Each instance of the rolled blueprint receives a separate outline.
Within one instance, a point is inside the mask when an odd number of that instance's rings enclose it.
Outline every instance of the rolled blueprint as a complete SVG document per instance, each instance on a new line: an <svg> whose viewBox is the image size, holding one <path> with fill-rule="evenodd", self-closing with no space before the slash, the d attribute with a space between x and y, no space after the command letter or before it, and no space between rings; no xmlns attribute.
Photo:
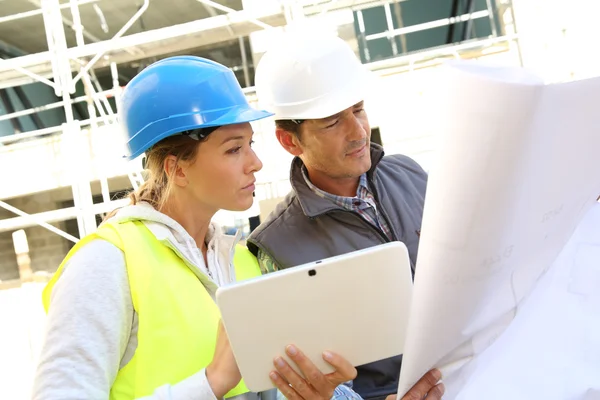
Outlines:
<svg viewBox="0 0 600 400"><path fill-rule="evenodd" d="M493 359L484 365L477 359L499 339L518 315L521 307L548 271L553 269L559 256L586 214L596 205L600 190L600 78L549 85L525 69L482 66L475 62L455 62L446 67L436 98L436 128L442 140L429 177L411 310L399 388L399 398L432 367L441 368L448 391L444 399L476 398L460 394L479 370L492 367ZM542 381L530 385L545 385L554 377L547 377ZM477 394L488 400L493 398L493 392ZM514 343L510 341L502 346L508 351ZM556 352L561 343L547 351ZM496 381L502 383L503 376L497 376Z"/></svg>

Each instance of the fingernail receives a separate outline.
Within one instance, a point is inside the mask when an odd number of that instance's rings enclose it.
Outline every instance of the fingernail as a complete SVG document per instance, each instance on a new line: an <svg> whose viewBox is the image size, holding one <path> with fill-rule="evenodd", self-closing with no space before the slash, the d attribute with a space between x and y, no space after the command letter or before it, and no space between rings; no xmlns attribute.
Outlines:
<svg viewBox="0 0 600 400"><path fill-rule="evenodd" d="M435 379L440 380L442 378L442 374L440 370L436 369L433 370L433 375Z"/></svg>
<svg viewBox="0 0 600 400"><path fill-rule="evenodd" d="M275 381L278 380L278 374L273 371L269 374L269 375L271 379Z"/></svg>
<svg viewBox="0 0 600 400"><path fill-rule="evenodd" d="M333 354L331 352L327 351L323 352L323 355L324 359L328 360L332 360L333 358Z"/></svg>
<svg viewBox="0 0 600 400"><path fill-rule="evenodd" d="M285 362L284 361L281 357L277 357L275 360L275 364L279 367L283 367L285 366Z"/></svg>
<svg viewBox="0 0 600 400"><path fill-rule="evenodd" d="M287 353L291 356L295 356L298 352L296 347L292 345L288 345L286 351L287 349Z"/></svg>
<svg viewBox="0 0 600 400"><path fill-rule="evenodd" d="M441 382L438 386L442 394L442 396L445 392L445 385L442 383Z"/></svg>

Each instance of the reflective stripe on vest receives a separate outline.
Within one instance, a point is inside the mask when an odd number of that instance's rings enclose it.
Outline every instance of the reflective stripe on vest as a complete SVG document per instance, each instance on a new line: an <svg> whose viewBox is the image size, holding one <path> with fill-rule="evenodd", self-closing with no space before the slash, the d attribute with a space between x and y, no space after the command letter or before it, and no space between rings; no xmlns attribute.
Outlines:
<svg viewBox="0 0 600 400"><path fill-rule="evenodd" d="M203 285L182 259L160 241L139 220L112 224L106 222L96 232L80 240L67 255L43 292L43 301L46 312L49 308L52 289L59 278L67 261L83 246L93 240L102 239L111 243L124 252L133 305L138 317L137 347L133 357L118 373L110 393L110 400L133 399L150 395L157 388L165 384L175 384L207 367L212 360L216 344L216 337L220 313L215 303ZM257 260L245 247L238 245L235 252L234 263L237 281L261 275ZM228 398L249 392L243 381L224 397Z"/></svg>

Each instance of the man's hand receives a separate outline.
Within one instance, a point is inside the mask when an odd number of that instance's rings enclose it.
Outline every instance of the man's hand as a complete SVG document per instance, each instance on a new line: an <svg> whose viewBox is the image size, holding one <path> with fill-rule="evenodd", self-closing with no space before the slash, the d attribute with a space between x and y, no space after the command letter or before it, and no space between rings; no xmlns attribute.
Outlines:
<svg viewBox="0 0 600 400"><path fill-rule="evenodd" d="M295 346L291 345L286 348L286 353L295 363L302 372L306 379L297 374L283 358L279 357L274 360L274 364L277 371L272 371L270 377L273 382L286 398L290 400L311 399L324 399L329 400L332 396L336 387L342 383L353 379L357 376L357 371L347 360L336 354L329 352L323 352L323 359L335 368L335 371L329 374L324 374L298 349Z"/></svg>
<svg viewBox="0 0 600 400"><path fill-rule="evenodd" d="M406 394L401 400L441 400L446 388L443 383L438 383L441 378L441 372L435 368L421 378ZM397 399L395 394L387 397L386 400L393 400Z"/></svg>

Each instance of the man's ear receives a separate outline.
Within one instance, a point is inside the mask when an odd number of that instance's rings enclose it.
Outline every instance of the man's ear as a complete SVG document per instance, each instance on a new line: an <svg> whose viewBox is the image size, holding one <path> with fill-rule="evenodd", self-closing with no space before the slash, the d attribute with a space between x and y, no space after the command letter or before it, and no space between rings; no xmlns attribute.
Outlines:
<svg viewBox="0 0 600 400"><path fill-rule="evenodd" d="M185 169L177 159L174 155L170 155L165 158L163 167L167 175L172 182L177 186L181 187L185 187L189 183L188 179L186 175Z"/></svg>
<svg viewBox="0 0 600 400"><path fill-rule="evenodd" d="M276 130L276 135L278 140L284 149L289 153L295 156L300 156L303 152L303 151L300 145L300 142L296 134L281 128L277 127Z"/></svg>

